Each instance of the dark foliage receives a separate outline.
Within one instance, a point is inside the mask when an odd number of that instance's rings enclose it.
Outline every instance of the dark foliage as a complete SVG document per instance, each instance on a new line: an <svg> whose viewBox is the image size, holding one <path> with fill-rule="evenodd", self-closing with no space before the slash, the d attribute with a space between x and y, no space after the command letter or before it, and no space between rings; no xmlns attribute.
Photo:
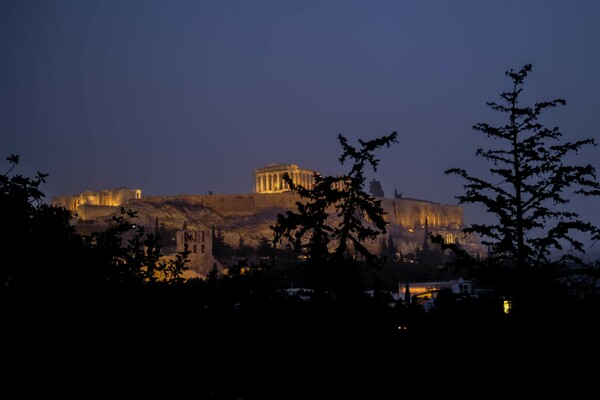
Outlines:
<svg viewBox="0 0 600 400"><path fill-rule="evenodd" d="M374 179L369 182L369 192L372 196L382 198L384 197L384 192L380 181Z"/></svg>
<svg viewBox="0 0 600 400"><path fill-rule="evenodd" d="M53 287L57 290L61 287L68 285L78 266L82 241L70 224L71 214L66 210L43 204L44 195L39 186L46 181L47 174L38 172L36 178L29 178L18 174L10 175L19 162L19 156L13 155L6 158L10 164L8 171L0 176L0 220L2 224L0 231L0 251L3 258L0 270L0 291L5 291L46 288ZM53 265L57 268L49 269L48 265Z"/></svg>
<svg viewBox="0 0 600 400"><path fill-rule="evenodd" d="M27 295L30 301L43 298L46 303L59 298L89 298L100 293L110 295L135 289L180 284L181 276L186 267L188 250L178 253L174 259L163 260L158 234L146 233L143 227L135 223L136 213L122 208L120 216L113 218L112 224L106 231L80 236L71 224L72 213L60 207L49 206L42 201L44 196L39 187L47 175L40 173L34 179L10 174L19 161L19 156L12 155L7 158L11 166L7 173L0 175L0 208L2 224L0 243L3 256L0 291L7 294Z"/></svg>
<svg viewBox="0 0 600 400"><path fill-rule="evenodd" d="M221 229L217 229L213 226L211 231L212 237L212 252L214 257L218 260L224 263L228 263L234 254L234 248L226 242L224 237L224 233Z"/></svg>
<svg viewBox="0 0 600 400"><path fill-rule="evenodd" d="M365 169L369 166L376 170L379 162L374 153L382 147L388 147L397 140L397 132L368 141L359 140L360 148L353 147L342 134L337 137L344 151L338 160L343 164L348 160L353 160L349 173L337 177L314 174L314 185L311 189L297 185L285 174L284 179L292 191L300 195L302 200L296 203L297 211L290 211L278 215L276 225L272 226L275 236L274 241L289 246L306 258L306 268L314 272L315 278L313 282L314 287L345 296L347 291L355 290L359 293L362 280L356 260L360 259L373 266L381 266L383 261L379 256L371 253L364 244L366 240L373 240L387 231L381 201L365 192Z"/></svg>
<svg viewBox="0 0 600 400"><path fill-rule="evenodd" d="M460 168L449 169L445 173L458 175L467 181L465 185L466 193L457 197L462 204L480 204L486 207L489 214L497 217L497 222L490 224L474 224L465 229L466 233L476 233L485 239L481 242L490 247L490 261L523 267L544 265L549 262L554 250L571 250L576 252L575 257L585 252L584 246L574 233L589 234L594 241L600 239L600 229L582 220L578 214L565 208L573 195L596 196L600 194L600 187L593 166L569 164L569 156L588 146L596 146L595 139L586 139L573 142L560 142L562 134L558 128L546 128L538 121L543 111L566 104L565 100L558 99L536 103L532 106L522 106L520 102L524 81L533 67L529 64L518 71L509 70L505 73L512 81L511 89L501 94L502 103L487 102L492 109L506 115L507 120L504 125L495 126L485 123L475 124L474 129L495 140L498 146L491 149L478 149L475 155L491 162L490 179L477 177Z"/></svg>
<svg viewBox="0 0 600 400"><path fill-rule="evenodd" d="M39 186L45 179L44 173L33 179L9 175L19 158L10 156L11 169L0 177L1 249L3 257L0 286L6 391L24 390L18 379L30 383L35 369L44 370L36 379L49 381L44 391L60 388L61 392L83 388L113 395L131 389L139 393L175 395L178 389L201 398L236 399L282 398L349 397L362 390L368 398L382 397L417 378L463 379L473 365L482 370L514 368L513 359L522 356L523 335L535 338L526 353L534 360L547 352L548 345L536 345L542 335L551 345L553 360L561 341L578 338L565 354L585 350L586 358L593 355L583 339L597 337L597 330L585 317L597 313L598 297L582 304L560 294L556 286L563 270L546 267L543 277L528 270L495 269L487 277L510 296L514 281L520 282L519 293L527 291L532 300L518 305L511 316L501 312L497 298L476 299L443 292L432 312L426 313L416 305L407 306L393 299L384 283L414 277L437 277L444 257L437 246L430 246L414 255L423 266L391 258L397 251L390 237L379 257L369 254L361 243L366 240L385 239L385 225L379 201L363 192L365 166L378 166L372 152L395 141L395 134L361 144L357 150L340 137L344 152L339 161L354 160L351 171L342 177L316 177L317 183L312 191L289 183L308 202L298 205L298 212L278 216L276 241L261 240L259 249L265 259L257 264L244 259L228 264L224 275L215 266L205 279L180 279L187 260L187 250L166 262L161 257L161 226L156 220L153 234L135 223L136 213L125 208L106 231L80 236L72 229L70 212L42 204ZM315 283L337 295L318 290L309 300L285 295L281 288ZM233 249L224 245L222 231L213 231L213 243L223 259L231 259ZM287 247L275 246L286 239L300 253L301 259ZM362 295L366 278L371 280L372 297ZM464 356L471 358L464 368L454 368ZM332 212L340 224L331 223ZM148 385L148 377L160 377Z"/></svg>

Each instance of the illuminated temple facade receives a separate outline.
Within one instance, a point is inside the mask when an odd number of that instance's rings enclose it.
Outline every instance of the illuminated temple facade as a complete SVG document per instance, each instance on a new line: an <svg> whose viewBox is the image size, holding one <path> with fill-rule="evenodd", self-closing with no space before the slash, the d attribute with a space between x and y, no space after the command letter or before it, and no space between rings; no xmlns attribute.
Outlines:
<svg viewBox="0 0 600 400"><path fill-rule="evenodd" d="M300 168L294 164L270 164L266 166L255 170L255 193L278 193L290 190L289 185L284 181L283 176L287 173L295 185L301 185L307 189L313 188L315 171Z"/></svg>
<svg viewBox="0 0 600 400"><path fill-rule="evenodd" d="M280 193L290 191L290 188L283 178L287 173L294 185L299 185L307 189L312 189L315 184L315 175L321 175L312 170L302 169L294 164L270 164L255 170L255 193ZM334 188L340 189L345 185L340 181L333 183Z"/></svg>

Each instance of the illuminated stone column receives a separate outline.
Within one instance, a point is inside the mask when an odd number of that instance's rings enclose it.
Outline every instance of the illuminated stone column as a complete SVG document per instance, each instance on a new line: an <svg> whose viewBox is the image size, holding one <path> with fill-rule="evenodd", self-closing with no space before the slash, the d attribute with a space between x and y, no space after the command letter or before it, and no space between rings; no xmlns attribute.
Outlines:
<svg viewBox="0 0 600 400"><path fill-rule="evenodd" d="M300 169L296 164L270 164L255 171L257 180L255 183L256 190L261 193L277 193L290 190L291 184L308 188L314 187L314 181L313 172L309 170ZM287 174L289 178L289 184L284 178L284 174Z"/></svg>

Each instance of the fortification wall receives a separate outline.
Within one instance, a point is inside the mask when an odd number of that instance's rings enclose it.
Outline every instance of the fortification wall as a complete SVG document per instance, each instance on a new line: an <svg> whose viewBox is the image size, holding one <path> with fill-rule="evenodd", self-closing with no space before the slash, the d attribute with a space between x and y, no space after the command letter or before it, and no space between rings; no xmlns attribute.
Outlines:
<svg viewBox="0 0 600 400"><path fill-rule="evenodd" d="M277 213L283 213L288 210L297 211L296 203L301 198L290 192L269 194L201 195L153 196L140 199L130 199L123 207L138 211L138 223L152 230L156 221L168 229L180 229L185 225L192 229L204 230L215 227L223 230L225 241L235 248L239 243L239 238L243 237L246 244L257 248L261 238L271 237L273 233L270 227L275 221ZM402 198L398 199L382 198L381 203L385 213L384 217L389 223L386 236L392 239L401 253L407 254L421 248L429 233L440 234L449 244L459 240L462 244L467 245L471 254L484 252L476 239L463 237L461 230L464 226L462 207L455 205L445 205L431 202ZM111 214L115 215L119 214L119 207L97 206L80 206L82 220L96 220L100 222ZM371 243L365 244L378 252L381 240L377 239Z"/></svg>
<svg viewBox="0 0 600 400"><path fill-rule="evenodd" d="M52 206L63 207L71 211L77 211L82 205L97 206L110 206L117 207L124 204L131 199L141 199L141 189L129 189L125 187L115 189L109 189L93 192L95 191L88 191L72 196L57 196L52 199L51 204Z"/></svg>
<svg viewBox="0 0 600 400"><path fill-rule="evenodd" d="M270 209L293 209L298 198L290 192L283 193L267 194L244 194L188 195L164 196L150 196L143 199L135 200L130 200L131 204L138 202L145 202L157 204L166 203L179 203L191 206L199 206L209 208L218 213L224 216L251 216L262 211Z"/></svg>
<svg viewBox="0 0 600 400"><path fill-rule="evenodd" d="M464 216L462 207L455 205L445 205L423 201L408 199L382 199L382 207L387 214L386 218L388 221L404 227L409 227L424 226L427 218L427 224L431 227L447 227L458 228L464 226Z"/></svg>
<svg viewBox="0 0 600 400"><path fill-rule="evenodd" d="M249 216L255 214L256 210L254 198L252 194L238 194L226 195L222 194L212 195L199 195L183 194L185 195L167 196L150 196L137 200L130 200L130 204L134 204L138 202L145 202L157 204L174 204L178 203L183 205L209 208L218 213L225 216Z"/></svg>
<svg viewBox="0 0 600 400"><path fill-rule="evenodd" d="M119 208L114 206L106 206L90 205L85 204L78 206L76 212L77 218L84 221L87 220L96 220L106 218L113 215Z"/></svg>
<svg viewBox="0 0 600 400"><path fill-rule="evenodd" d="M74 210L72 203L73 203L72 198L74 196L54 196L51 202L51 205L57 207L62 207L68 210Z"/></svg>
<svg viewBox="0 0 600 400"><path fill-rule="evenodd" d="M146 202L158 204L165 203L179 203L191 206L200 206L209 208L224 216L251 216L269 210L296 210L295 203L301 198L291 192L260 194L256 193L252 194L218 195L188 195L166 196L153 196L129 201L133 204L137 202ZM383 198L382 207L386 213L386 221L405 227L425 226L425 218L430 227L450 227L455 228L462 227L464 223L463 211L460 206L448 205L410 199L395 199Z"/></svg>
<svg viewBox="0 0 600 400"><path fill-rule="evenodd" d="M265 194L253 194L254 199L257 211L263 211L273 209L296 210L296 203L299 199L299 197L291 192L281 192L283 193Z"/></svg>

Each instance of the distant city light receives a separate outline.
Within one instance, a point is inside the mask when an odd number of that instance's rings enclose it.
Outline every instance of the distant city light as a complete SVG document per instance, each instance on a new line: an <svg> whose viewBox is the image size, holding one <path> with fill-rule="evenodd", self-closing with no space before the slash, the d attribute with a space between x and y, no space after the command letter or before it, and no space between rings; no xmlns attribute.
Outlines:
<svg viewBox="0 0 600 400"><path fill-rule="evenodd" d="M504 300L503 303L503 310L505 314L508 314L510 311L512 307L511 301L509 300Z"/></svg>

